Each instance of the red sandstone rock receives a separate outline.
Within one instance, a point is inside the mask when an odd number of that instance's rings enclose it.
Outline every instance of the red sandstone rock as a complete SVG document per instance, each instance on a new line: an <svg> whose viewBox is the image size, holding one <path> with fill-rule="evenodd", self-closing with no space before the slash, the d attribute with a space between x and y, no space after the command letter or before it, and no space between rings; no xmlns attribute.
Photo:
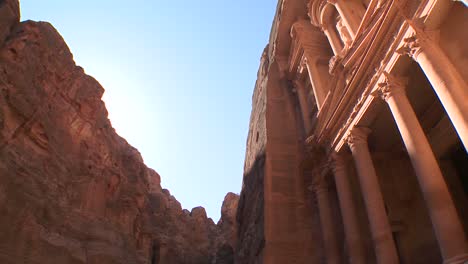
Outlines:
<svg viewBox="0 0 468 264"><path fill-rule="evenodd" d="M3 43L4 41L10 33L11 30L13 26L19 22L19 16L20 18L19 9L19 4L17 0L2 0L4 1L0 1L0 43Z"/></svg>
<svg viewBox="0 0 468 264"><path fill-rule="evenodd" d="M221 217L217 225L220 229L222 236L229 245L234 249L236 245L237 238L236 216L239 199L239 195L232 193L228 193L225 197L222 205L221 212Z"/></svg>
<svg viewBox="0 0 468 264"><path fill-rule="evenodd" d="M236 247L237 239L237 229L236 218L237 210L239 199L239 195L232 193L228 193L225 197L222 205L221 212L221 217L217 224L219 233L216 239L216 253L214 263L219 264L230 264L234 263L234 251Z"/></svg>
<svg viewBox="0 0 468 264"><path fill-rule="evenodd" d="M216 237L221 233L211 219L207 218L204 208L196 208L189 214L169 192L161 188L159 174L145 166L139 152L116 133L107 117L107 111L101 98L104 90L95 79L85 74L82 68L75 65L72 55L62 38L50 24L41 22L19 22L18 1L0 1L0 90L0 216L0 263L97 263L211 263L215 248Z"/></svg>

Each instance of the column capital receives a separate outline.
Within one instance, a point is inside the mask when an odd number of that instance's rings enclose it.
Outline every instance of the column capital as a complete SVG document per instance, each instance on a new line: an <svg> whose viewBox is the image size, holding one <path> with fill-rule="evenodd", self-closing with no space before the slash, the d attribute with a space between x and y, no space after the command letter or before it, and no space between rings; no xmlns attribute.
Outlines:
<svg viewBox="0 0 468 264"><path fill-rule="evenodd" d="M422 51L423 46L427 45L429 43L435 43L438 38L439 32L438 30L432 31L428 31L424 29L425 26L422 18L412 20L408 19L406 21L410 26L413 32L412 32L411 36L403 39L403 45L395 51L399 54L408 55L416 61L418 56Z"/></svg>
<svg viewBox="0 0 468 264"><path fill-rule="evenodd" d="M367 140L368 136L371 132L371 129L364 127L354 127L348 135L347 140L347 142L351 149L358 145L367 145Z"/></svg>
<svg viewBox="0 0 468 264"><path fill-rule="evenodd" d="M408 38L404 38L403 42L404 42L402 46L396 50L397 53L403 55L407 55L411 57L417 62L417 58L421 51L421 47L420 42L418 37L416 37L416 34L414 34Z"/></svg>
<svg viewBox="0 0 468 264"><path fill-rule="evenodd" d="M407 78L403 78L398 76L394 76L390 74L387 72L383 72L384 77L384 81L380 83L378 83L378 88L371 93L375 97L380 97L384 100L386 101L393 96L397 94L404 94L405 92L406 87L407 83Z"/></svg>

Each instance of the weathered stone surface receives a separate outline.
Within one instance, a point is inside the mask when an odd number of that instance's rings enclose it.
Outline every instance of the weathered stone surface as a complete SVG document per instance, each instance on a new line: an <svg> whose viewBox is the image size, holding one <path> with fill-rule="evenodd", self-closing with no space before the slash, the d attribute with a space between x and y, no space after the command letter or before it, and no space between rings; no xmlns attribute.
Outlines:
<svg viewBox="0 0 468 264"><path fill-rule="evenodd" d="M218 230L218 234L216 238L216 250L214 258L213 263L218 264L230 264L234 263L234 251L236 246L237 238L237 231L236 216L239 198L239 195L232 193L228 193L225 197L222 205L221 212L221 217L217 224Z"/></svg>
<svg viewBox="0 0 468 264"><path fill-rule="evenodd" d="M4 41L10 33L11 30L13 26L19 22L20 14L19 8L19 4L18 0L0 0L0 47Z"/></svg>
<svg viewBox="0 0 468 264"><path fill-rule="evenodd" d="M236 221L236 216L238 205L239 199L239 195L232 193L228 193L225 197L222 205L221 212L221 218L218 222L218 227L220 227L220 231L228 244L233 248L236 246L237 238L236 234L237 230Z"/></svg>
<svg viewBox="0 0 468 264"><path fill-rule="evenodd" d="M0 1L0 41L6 39L0 50L0 216L0 263L172 263L211 263L216 250L214 244L220 231L202 208L194 208L191 213L182 209L180 204L168 191L161 188L159 175L153 170L146 167L139 152L116 133L107 117L107 111L101 97L104 91L97 81L84 73L83 69L75 65L72 55L60 35L50 24L41 22L18 22L17 1Z"/></svg>
<svg viewBox="0 0 468 264"><path fill-rule="evenodd" d="M252 110L250 119L249 132L247 140L246 153L242 189L237 212L238 240L235 256L236 263L261 263L265 240L264 235L264 187L265 165L266 132L266 87L269 64L268 49L268 45L264 50L257 75L257 79L252 100Z"/></svg>

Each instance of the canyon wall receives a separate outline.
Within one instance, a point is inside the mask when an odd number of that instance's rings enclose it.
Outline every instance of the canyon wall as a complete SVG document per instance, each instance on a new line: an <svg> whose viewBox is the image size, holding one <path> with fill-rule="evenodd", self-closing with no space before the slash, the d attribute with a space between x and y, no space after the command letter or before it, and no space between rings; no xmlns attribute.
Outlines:
<svg viewBox="0 0 468 264"><path fill-rule="evenodd" d="M220 224L216 225L201 206L190 211L182 209L180 203L166 190L161 188L159 175L145 165L139 152L118 135L111 125L102 97L104 90L96 80L85 74L83 69L75 65L71 52L58 32L48 23L31 21L19 22L19 5L17 0L0 1L0 216L0 263L102 263L232 263L235 209L238 197L233 194L227 195Z"/></svg>
<svg viewBox="0 0 468 264"><path fill-rule="evenodd" d="M305 0L281 0L278 4L270 35L269 43L266 47L261 58L252 100L252 109L248 136L242 189L237 213L238 243L236 258L237 263L279 263L319 263L323 258L320 240L321 235L319 227L318 210L311 193L305 191L305 186L311 186L310 177L303 173L302 161L306 150L301 142L305 137L294 89L288 80L287 69L291 38L290 33L291 26L298 18L307 17Z"/></svg>

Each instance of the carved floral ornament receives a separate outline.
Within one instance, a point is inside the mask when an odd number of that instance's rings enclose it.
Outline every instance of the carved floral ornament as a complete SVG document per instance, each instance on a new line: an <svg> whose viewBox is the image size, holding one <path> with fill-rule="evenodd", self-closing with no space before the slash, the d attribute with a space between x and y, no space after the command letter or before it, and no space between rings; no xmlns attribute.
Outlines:
<svg viewBox="0 0 468 264"><path fill-rule="evenodd" d="M408 55L415 60L417 60L418 55L422 52L422 48L432 43L437 43L439 35L439 30L429 31L425 30L425 26L424 23L425 17L414 19L412 20L407 18L406 22L411 26L413 32L412 32L411 36L403 39L403 44L400 48L396 50L397 53L403 55Z"/></svg>
<svg viewBox="0 0 468 264"><path fill-rule="evenodd" d="M371 129L364 127L355 127L349 132L348 133L347 138L346 140L351 149L358 145L365 144L367 145L367 140L368 136L371 132Z"/></svg>
<svg viewBox="0 0 468 264"><path fill-rule="evenodd" d="M373 91L372 95L376 97L380 97L386 101L393 96L399 93L405 93L405 89L407 84L407 80L406 78L398 77L392 75L386 72L383 72L384 78L383 82L382 82L378 84L378 88Z"/></svg>
<svg viewBox="0 0 468 264"><path fill-rule="evenodd" d="M421 46L419 41L415 34L413 33L414 34L410 37L403 39L404 43L396 52L399 54L404 55L408 55L414 59L416 60L421 51Z"/></svg>

